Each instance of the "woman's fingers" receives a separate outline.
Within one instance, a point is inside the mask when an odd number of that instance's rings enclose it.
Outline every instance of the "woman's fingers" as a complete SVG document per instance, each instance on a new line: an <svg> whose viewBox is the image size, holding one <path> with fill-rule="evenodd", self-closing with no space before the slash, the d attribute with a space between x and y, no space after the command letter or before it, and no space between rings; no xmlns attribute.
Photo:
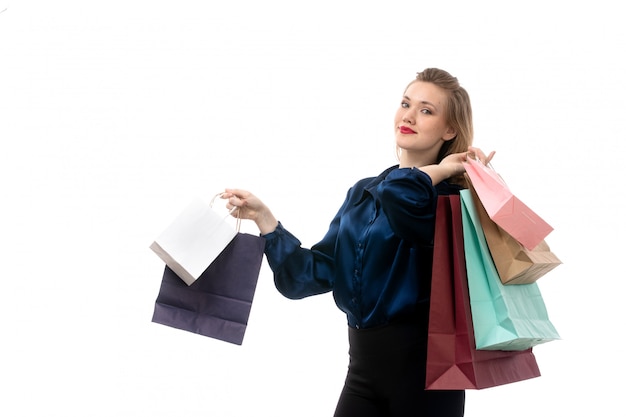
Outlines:
<svg viewBox="0 0 626 417"><path fill-rule="evenodd" d="M474 147L469 147L468 150L468 157L472 157L486 165L489 163L495 154L495 151L490 152L487 156L480 148Z"/></svg>

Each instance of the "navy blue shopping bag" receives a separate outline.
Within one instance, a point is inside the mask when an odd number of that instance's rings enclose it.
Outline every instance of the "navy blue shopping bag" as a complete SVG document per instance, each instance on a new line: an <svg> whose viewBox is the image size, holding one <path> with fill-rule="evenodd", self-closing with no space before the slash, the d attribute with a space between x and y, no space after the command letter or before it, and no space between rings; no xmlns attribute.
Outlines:
<svg viewBox="0 0 626 417"><path fill-rule="evenodd" d="M152 322L195 333L235 344L242 345L264 254L265 238L244 233L238 233L229 244L194 283L188 285L167 266L165 268L158 296L156 300Z"/></svg>

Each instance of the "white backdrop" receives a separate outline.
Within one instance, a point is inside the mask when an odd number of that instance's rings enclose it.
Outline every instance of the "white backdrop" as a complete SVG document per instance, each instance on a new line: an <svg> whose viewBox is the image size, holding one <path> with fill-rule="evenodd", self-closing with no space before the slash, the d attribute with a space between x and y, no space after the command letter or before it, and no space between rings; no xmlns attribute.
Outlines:
<svg viewBox="0 0 626 417"><path fill-rule="evenodd" d="M276 292L265 260L243 347L150 323L163 263L147 248L154 238L195 195L212 195L226 187L248 188L265 200L280 220L308 246L321 238L350 185L362 177L375 175L395 162L391 121L404 86L424 67L442 67L457 76L472 95L477 146L498 152L493 164L519 196L556 228L546 240L564 263L539 282L550 316L563 338L534 349L543 377L520 383L468 393L466 416L626 415L621 402L624 367L622 243L624 205L619 198L624 151L625 33L620 15L611 1L446 2L394 1L239 2L110 0L105 2L74 1L0 0L0 39L1 237L2 281L0 367L0 414L10 416L331 416L347 369L346 322L328 294L300 301L285 300ZM243 230L257 233L250 223Z"/></svg>

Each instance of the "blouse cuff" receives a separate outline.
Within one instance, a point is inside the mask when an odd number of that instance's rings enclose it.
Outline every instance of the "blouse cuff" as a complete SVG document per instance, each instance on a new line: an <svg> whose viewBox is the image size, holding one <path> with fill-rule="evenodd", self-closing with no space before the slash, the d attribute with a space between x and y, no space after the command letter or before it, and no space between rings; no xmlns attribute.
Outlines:
<svg viewBox="0 0 626 417"><path fill-rule="evenodd" d="M281 222L279 222L275 230L262 236L266 240L265 253L270 266L276 267L282 264L289 255L295 251L301 246L301 242L294 236L290 232L285 229Z"/></svg>

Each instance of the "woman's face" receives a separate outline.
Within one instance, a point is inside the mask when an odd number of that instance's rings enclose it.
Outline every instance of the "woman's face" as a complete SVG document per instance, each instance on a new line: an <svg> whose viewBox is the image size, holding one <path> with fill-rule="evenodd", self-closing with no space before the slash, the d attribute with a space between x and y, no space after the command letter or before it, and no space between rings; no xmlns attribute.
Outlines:
<svg viewBox="0 0 626 417"><path fill-rule="evenodd" d="M429 82L416 81L409 85L402 98L400 106L396 113L394 121L396 144L406 153L419 155L420 160L426 158L434 163L440 148L446 140L454 139L456 132L449 127L446 118L447 95L444 90Z"/></svg>

